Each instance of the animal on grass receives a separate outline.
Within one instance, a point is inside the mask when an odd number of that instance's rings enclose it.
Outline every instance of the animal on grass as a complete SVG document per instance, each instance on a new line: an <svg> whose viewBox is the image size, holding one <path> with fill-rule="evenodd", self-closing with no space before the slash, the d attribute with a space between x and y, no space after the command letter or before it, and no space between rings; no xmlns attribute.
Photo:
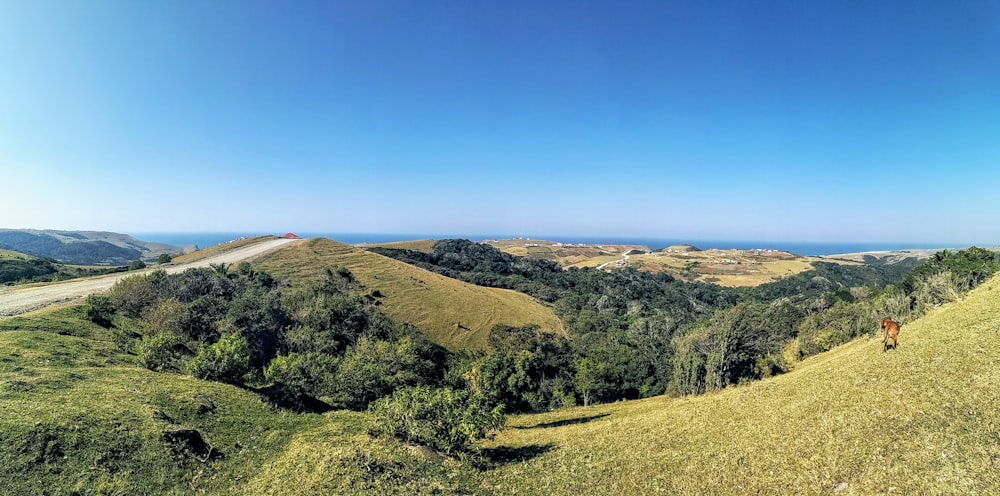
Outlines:
<svg viewBox="0 0 1000 496"><path fill-rule="evenodd" d="M882 341L883 345L883 352L890 348L895 349L898 344L898 337L900 330L900 324L889 318L884 318L882 321L881 326L884 331L884 337ZM890 338L892 343L890 346L889 342Z"/></svg>

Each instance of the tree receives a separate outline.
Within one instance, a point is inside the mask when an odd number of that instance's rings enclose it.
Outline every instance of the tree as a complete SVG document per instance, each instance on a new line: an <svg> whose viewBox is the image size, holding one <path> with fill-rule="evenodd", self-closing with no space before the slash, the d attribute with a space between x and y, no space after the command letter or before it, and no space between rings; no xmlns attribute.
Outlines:
<svg viewBox="0 0 1000 496"><path fill-rule="evenodd" d="M146 268L146 264L141 260L136 260L132 261L128 266L128 271L138 270Z"/></svg>
<svg viewBox="0 0 1000 496"><path fill-rule="evenodd" d="M170 263L172 260L172 255L165 253L164 254L160 254L157 260L157 263L162 265L163 264Z"/></svg>
<svg viewBox="0 0 1000 496"><path fill-rule="evenodd" d="M574 383L576 391L580 394L585 407L590 405L595 398L595 396L608 386L604 379L606 373L607 365L586 357L576 360L576 373L574 377Z"/></svg>

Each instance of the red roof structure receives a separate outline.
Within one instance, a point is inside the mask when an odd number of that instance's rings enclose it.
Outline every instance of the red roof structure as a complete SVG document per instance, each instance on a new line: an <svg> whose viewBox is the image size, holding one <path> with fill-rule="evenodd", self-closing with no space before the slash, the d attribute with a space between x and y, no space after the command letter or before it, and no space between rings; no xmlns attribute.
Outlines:
<svg viewBox="0 0 1000 496"><path fill-rule="evenodd" d="M288 232L278 237L284 239L301 239L301 237L291 232Z"/></svg>

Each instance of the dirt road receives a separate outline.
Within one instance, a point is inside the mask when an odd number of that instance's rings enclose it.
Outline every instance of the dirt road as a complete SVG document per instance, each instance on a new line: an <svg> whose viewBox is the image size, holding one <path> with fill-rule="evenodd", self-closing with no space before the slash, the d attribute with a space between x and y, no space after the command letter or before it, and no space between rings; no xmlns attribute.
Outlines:
<svg viewBox="0 0 1000 496"><path fill-rule="evenodd" d="M139 271L135 271L28 287L12 287L0 288L0 318L17 315L54 304L80 299L94 293L105 291L122 278L139 273L145 273L155 270L162 269L169 273L180 272L190 268L204 267L221 263L229 264L253 258L297 240L289 239L275 239L219 253L203 259L187 263L173 264L162 267L153 267Z"/></svg>

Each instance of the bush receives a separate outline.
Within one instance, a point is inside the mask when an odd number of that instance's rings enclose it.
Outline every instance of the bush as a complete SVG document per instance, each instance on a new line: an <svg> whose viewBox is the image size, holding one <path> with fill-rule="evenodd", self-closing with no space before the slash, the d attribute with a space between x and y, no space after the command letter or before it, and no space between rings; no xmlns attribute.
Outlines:
<svg viewBox="0 0 1000 496"><path fill-rule="evenodd" d="M368 407L371 402L390 394L395 390L403 387L429 384L439 381L435 364L427 359L427 351L415 340L408 336L396 342L374 340L364 337L342 359L336 373L335 385L331 395L336 402L349 409L362 410Z"/></svg>
<svg viewBox="0 0 1000 496"><path fill-rule="evenodd" d="M153 304L159 297L156 287L151 276L138 274L123 278L114 284L109 291L108 295L114 307L128 317L140 317L144 309Z"/></svg>
<svg viewBox="0 0 1000 496"><path fill-rule="evenodd" d="M179 337L172 333L165 332L143 338L136 347L136 351L141 365L149 370L160 371L179 370L179 358L177 349L184 347Z"/></svg>
<svg viewBox="0 0 1000 496"><path fill-rule="evenodd" d="M133 260L128 266L128 270L132 271L133 270L138 270L146 268L146 264L141 260Z"/></svg>
<svg viewBox="0 0 1000 496"><path fill-rule="evenodd" d="M243 338L234 334L226 334L215 344L202 348L198 354L188 363L188 370L194 377L240 385L244 383L244 378L251 370L250 350L247 341Z"/></svg>
<svg viewBox="0 0 1000 496"><path fill-rule="evenodd" d="M86 300L88 307L86 315L88 320L106 328L110 328L116 309L109 296L97 295L89 295Z"/></svg>
<svg viewBox="0 0 1000 496"><path fill-rule="evenodd" d="M270 362L264 373L267 380L285 385L299 392L316 398L328 394L332 386L334 374L338 363L337 359L329 355L320 353L293 353L277 357Z"/></svg>
<svg viewBox="0 0 1000 496"><path fill-rule="evenodd" d="M159 264L163 264L170 263L172 260L172 256L169 254L163 253L165 254L160 254L157 260L158 265Z"/></svg>
<svg viewBox="0 0 1000 496"><path fill-rule="evenodd" d="M387 435L408 442L424 445L448 454L457 455L473 452L473 445L476 441L487 438L490 433L501 428L506 423L501 407L488 404L480 395L471 395L468 391L445 388L434 389L424 386L418 386L395 391L392 396L383 398L375 403L369 410L370 420L369 433L376 436Z"/></svg>

